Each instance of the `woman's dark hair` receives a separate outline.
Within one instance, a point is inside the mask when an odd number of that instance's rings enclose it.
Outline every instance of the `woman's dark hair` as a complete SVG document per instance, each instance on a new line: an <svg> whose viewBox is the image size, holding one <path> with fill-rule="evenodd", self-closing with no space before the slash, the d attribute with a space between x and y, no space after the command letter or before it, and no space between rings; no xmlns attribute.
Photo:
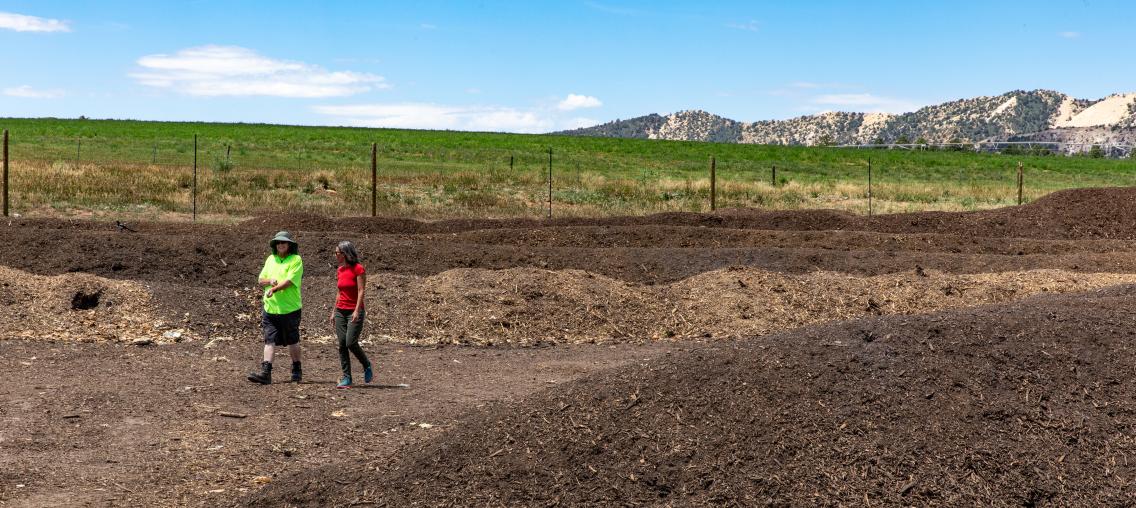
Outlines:
<svg viewBox="0 0 1136 508"><path fill-rule="evenodd" d="M271 253L276 254L276 245L280 243L284 243L288 245L288 255L298 254L298 245L293 242L275 241L270 243L270 249Z"/></svg>
<svg viewBox="0 0 1136 508"><path fill-rule="evenodd" d="M353 266L359 263L359 256L357 251L352 242L345 240L338 243L337 247L340 253L344 255L346 263L350 266Z"/></svg>

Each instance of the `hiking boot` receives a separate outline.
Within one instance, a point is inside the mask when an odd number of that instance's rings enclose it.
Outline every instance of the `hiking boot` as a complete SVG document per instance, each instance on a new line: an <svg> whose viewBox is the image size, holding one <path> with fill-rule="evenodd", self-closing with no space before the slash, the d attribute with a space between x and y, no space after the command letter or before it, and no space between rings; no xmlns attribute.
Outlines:
<svg viewBox="0 0 1136 508"><path fill-rule="evenodd" d="M271 384L272 362L262 362L261 371L259 372L253 372L248 374L247 379L252 382L266 385Z"/></svg>
<svg viewBox="0 0 1136 508"><path fill-rule="evenodd" d="M373 366L369 365L364 367L364 383L371 383L373 380L373 372L372 367Z"/></svg>
<svg viewBox="0 0 1136 508"><path fill-rule="evenodd" d="M297 383L302 380L302 370L300 362L292 362L291 381Z"/></svg>
<svg viewBox="0 0 1136 508"><path fill-rule="evenodd" d="M351 387L352 383L352 379L349 375L341 378L341 379L335 388L339 389L347 389Z"/></svg>

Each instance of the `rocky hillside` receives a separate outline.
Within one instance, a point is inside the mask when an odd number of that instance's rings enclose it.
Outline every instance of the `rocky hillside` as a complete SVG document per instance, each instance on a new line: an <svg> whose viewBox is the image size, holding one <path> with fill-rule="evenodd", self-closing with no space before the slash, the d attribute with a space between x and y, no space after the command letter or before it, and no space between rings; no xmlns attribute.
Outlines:
<svg viewBox="0 0 1136 508"><path fill-rule="evenodd" d="M1014 91L998 96L964 99L926 107L913 112L896 115L877 113L831 112L789 119L744 123L701 111L684 111L665 116L655 114L627 120L618 120L597 126L558 133L565 135L795 145L889 143L924 139L929 142L1031 140L1085 143L1131 142L1136 136L1136 93L1112 95L1100 100L1077 99L1055 91L1036 90L1032 91Z"/></svg>

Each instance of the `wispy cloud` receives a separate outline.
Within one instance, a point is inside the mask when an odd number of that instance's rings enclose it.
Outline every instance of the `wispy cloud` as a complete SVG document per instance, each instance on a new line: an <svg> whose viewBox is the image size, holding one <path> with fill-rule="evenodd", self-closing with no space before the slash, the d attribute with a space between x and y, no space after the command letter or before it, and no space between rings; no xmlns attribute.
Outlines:
<svg viewBox="0 0 1136 508"><path fill-rule="evenodd" d="M830 106L844 110L854 110L860 112L876 112L899 113L913 111L922 106L917 103L908 100L878 96L868 93L858 94L827 94L814 97L810 103L820 106Z"/></svg>
<svg viewBox="0 0 1136 508"><path fill-rule="evenodd" d="M424 30L434 30L438 28L435 24L427 23L423 23L419 25L419 27Z"/></svg>
<svg viewBox="0 0 1136 508"><path fill-rule="evenodd" d="M1076 39L1081 37L1081 33L1076 31L1064 31L1058 33L1057 36L1067 39Z"/></svg>
<svg viewBox="0 0 1136 508"><path fill-rule="evenodd" d="M728 28L745 31L755 32L759 31L759 27L757 21L751 20L747 22L732 22L725 25Z"/></svg>
<svg viewBox="0 0 1136 508"><path fill-rule="evenodd" d="M570 94L558 103L557 108L562 111L568 111L587 108L594 108L602 106L602 102L596 97L574 94Z"/></svg>
<svg viewBox="0 0 1136 508"><path fill-rule="evenodd" d="M385 104L334 105L316 106L311 109L319 114L335 117L351 126L423 129L436 129L469 131L522 132L528 133L545 132L554 129L556 123L553 119L535 112L500 106L456 106L427 103L391 103Z"/></svg>
<svg viewBox="0 0 1136 508"><path fill-rule="evenodd" d="M47 99L63 97L65 92L59 89L36 89L26 84L21 86L6 88L2 90L3 95L7 96L24 98Z"/></svg>
<svg viewBox="0 0 1136 508"><path fill-rule="evenodd" d="M271 59L243 47L211 45L184 49L172 55L158 54L145 56L136 61L145 71L129 74L142 85L169 89L192 96L267 96L301 98L316 98L349 96L377 89L389 88L383 77L371 74L345 71L328 71L321 67L300 62Z"/></svg>
<svg viewBox="0 0 1136 508"><path fill-rule="evenodd" d="M5 12L0 12L0 29L5 29L23 32L70 32L71 30L68 22L59 20L38 17Z"/></svg>

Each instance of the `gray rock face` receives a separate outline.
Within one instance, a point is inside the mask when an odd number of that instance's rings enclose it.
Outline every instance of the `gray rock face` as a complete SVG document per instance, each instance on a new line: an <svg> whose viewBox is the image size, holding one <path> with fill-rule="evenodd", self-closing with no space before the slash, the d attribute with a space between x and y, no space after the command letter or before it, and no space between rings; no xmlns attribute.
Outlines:
<svg viewBox="0 0 1136 508"><path fill-rule="evenodd" d="M1047 90L1022 91L1018 90L997 96L969 98L926 107L915 111L896 115L879 113L831 112L782 120L740 122L703 111L683 111L665 116L654 114L627 120L618 120L597 126L556 133L566 135L742 143L800 145L894 143L905 139L911 142L921 138L931 143L1024 140L1042 140L1062 142L1122 142L1136 138L1136 93L1116 94L1097 100L1076 99L1061 93Z"/></svg>

